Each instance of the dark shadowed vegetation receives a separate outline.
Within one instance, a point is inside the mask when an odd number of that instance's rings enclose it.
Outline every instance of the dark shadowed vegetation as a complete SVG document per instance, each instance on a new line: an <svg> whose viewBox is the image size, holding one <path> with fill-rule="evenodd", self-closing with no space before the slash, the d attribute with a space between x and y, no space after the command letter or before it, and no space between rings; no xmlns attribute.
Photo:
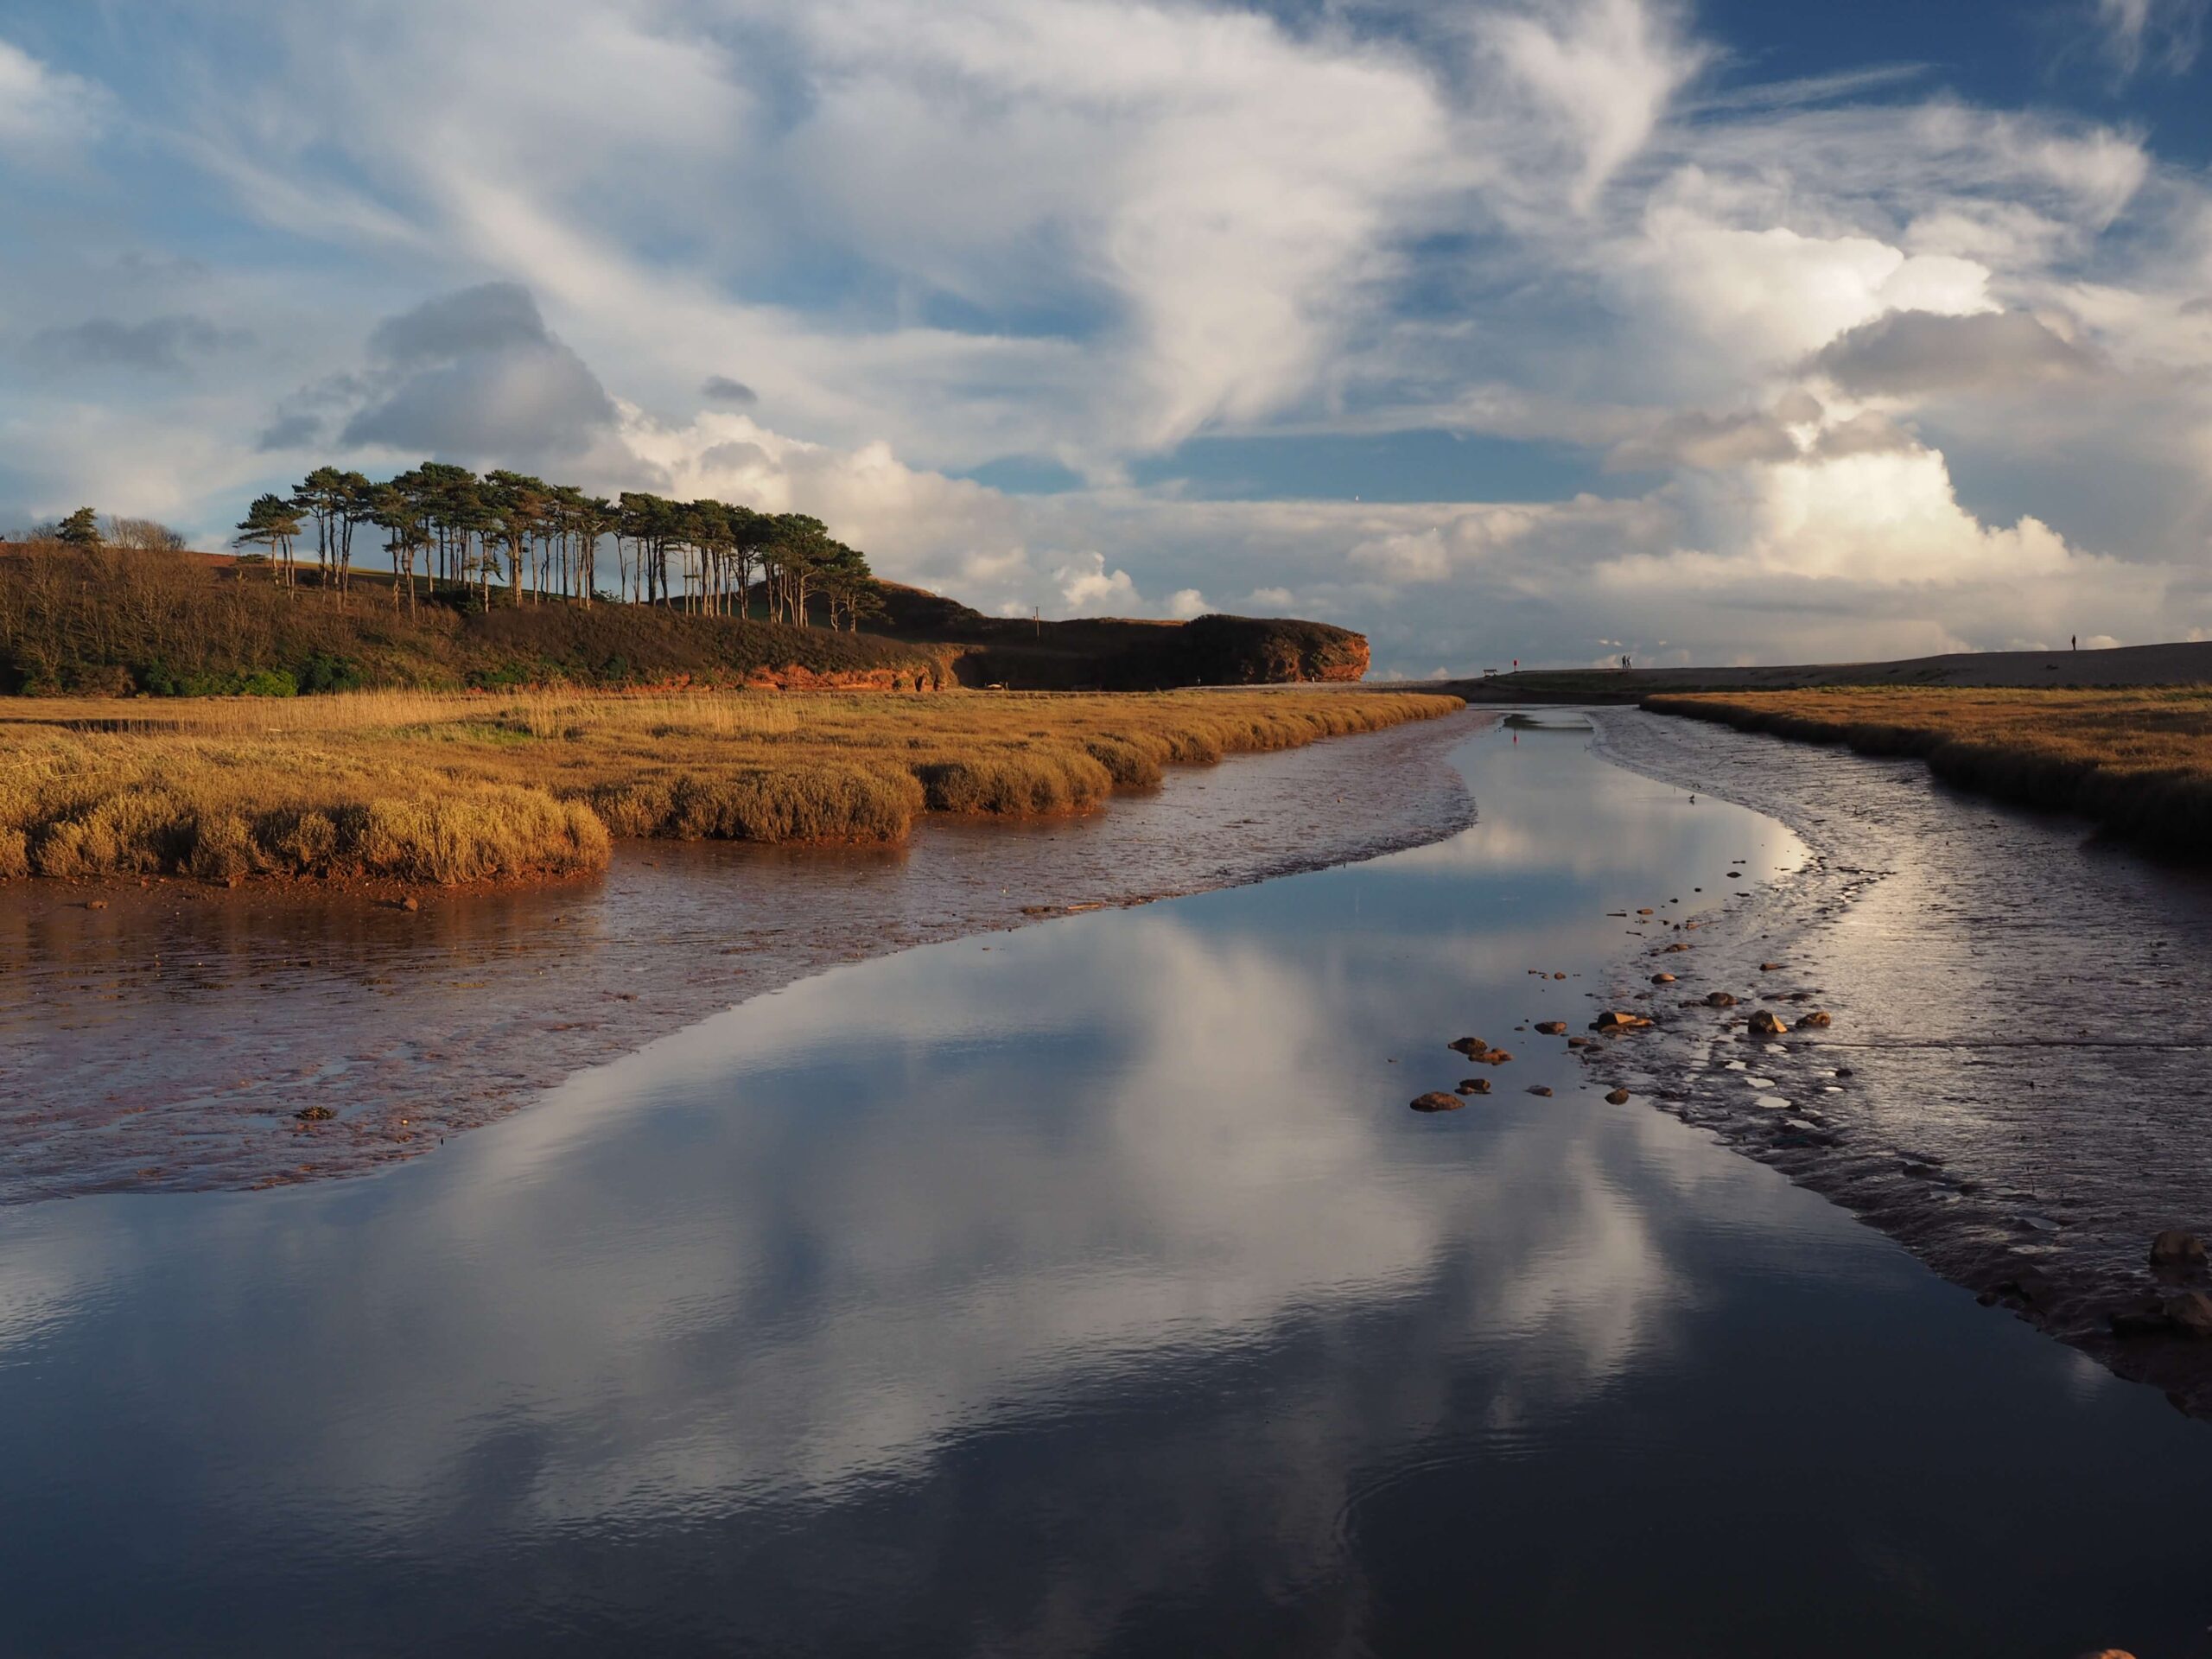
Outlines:
<svg viewBox="0 0 2212 1659"><path fill-rule="evenodd" d="M49 543L11 547L0 556L0 693L50 696L280 696L374 688L455 689L542 685L621 688L644 685L779 683L930 687L950 679L950 652L866 635L700 613L667 606L552 603L483 608L474 594L455 586L398 610L356 591L349 606L334 592L315 593L281 583L280 567L244 565L179 551Z"/></svg>

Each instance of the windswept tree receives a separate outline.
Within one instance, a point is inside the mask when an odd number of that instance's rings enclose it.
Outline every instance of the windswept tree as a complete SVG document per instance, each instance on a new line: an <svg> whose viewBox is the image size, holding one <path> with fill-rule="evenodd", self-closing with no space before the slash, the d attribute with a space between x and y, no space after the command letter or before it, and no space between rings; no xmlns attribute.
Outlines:
<svg viewBox="0 0 2212 1659"><path fill-rule="evenodd" d="M326 466L316 468L292 492L291 504L312 519L315 529L320 585L341 595L350 585L352 533L356 525L371 517L370 483L362 474Z"/></svg>
<svg viewBox="0 0 2212 1659"><path fill-rule="evenodd" d="M102 544L103 537L95 510L88 505L74 511L60 520L54 531L55 539L67 545L80 547L97 546Z"/></svg>
<svg viewBox="0 0 2212 1659"><path fill-rule="evenodd" d="M483 523L486 534L485 605L489 607L489 546L493 537L507 551L507 580L512 603L520 606L524 590L524 567L533 540L543 532L550 497L547 485L540 479L508 471L493 471L486 479L480 494L485 513Z"/></svg>
<svg viewBox="0 0 2212 1659"><path fill-rule="evenodd" d="M838 627L841 610L848 630L857 632L862 619L882 615L886 608L879 583L874 580L865 556L854 549L833 540L828 543L828 552L817 572L833 631Z"/></svg>
<svg viewBox="0 0 2212 1659"><path fill-rule="evenodd" d="M607 595L598 583L599 550L611 537L617 555L613 597L707 615L751 618L757 597L767 618L797 626L814 626L820 611L832 629L853 630L882 610L880 592L861 553L832 538L821 521L803 514L772 514L709 498L683 503L645 492L625 492L616 503L524 474L497 469L482 478L456 464L429 461L381 483L326 465L309 474L287 499L258 498L238 529L238 544L268 545L287 587L297 581L291 548L304 519L313 522L323 584L343 596L351 586L353 531L365 524L382 528L392 573L394 606L418 603L417 567L425 578L421 596L436 599L442 582L488 611L499 585L512 606L543 603L555 594L587 607ZM98 535L88 509L71 518Z"/></svg>
<svg viewBox="0 0 2212 1659"><path fill-rule="evenodd" d="M288 588L295 586L294 544L302 528L301 510L283 498L266 493L254 500L243 521L238 525L233 545L260 544L268 547L279 583Z"/></svg>

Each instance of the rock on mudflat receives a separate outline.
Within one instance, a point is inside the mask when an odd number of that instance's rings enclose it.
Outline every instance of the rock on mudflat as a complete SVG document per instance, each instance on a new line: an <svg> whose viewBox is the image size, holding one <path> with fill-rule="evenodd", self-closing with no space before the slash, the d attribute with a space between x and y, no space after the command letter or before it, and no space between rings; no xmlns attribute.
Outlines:
<svg viewBox="0 0 2212 1659"><path fill-rule="evenodd" d="M1760 963L1760 972L1775 972L1783 970L1785 964L1771 962L1767 962Z"/></svg>
<svg viewBox="0 0 2212 1659"><path fill-rule="evenodd" d="M1737 1000L1732 994L1723 991L1715 991L1709 994L1705 1000L1707 1006L1717 1008L1726 1008L1736 1006Z"/></svg>
<svg viewBox="0 0 2212 1659"><path fill-rule="evenodd" d="M2190 1291L2169 1299L2164 1310L2177 1331L2185 1336L2197 1339L2212 1339L2212 1298L2202 1292Z"/></svg>
<svg viewBox="0 0 2212 1659"><path fill-rule="evenodd" d="M1591 1029L1599 1031L1611 1031L1640 1029L1650 1027L1653 1022L1647 1017L1623 1011L1609 1010L1602 1014L1592 1023Z"/></svg>
<svg viewBox="0 0 2212 1659"><path fill-rule="evenodd" d="M2202 1271L2208 1264L2207 1247L2200 1237L2177 1230L2168 1230L2159 1233L2153 1241L2149 1255L2150 1263L2155 1268Z"/></svg>
<svg viewBox="0 0 2212 1659"><path fill-rule="evenodd" d="M1448 1047L1471 1058L1479 1058L1491 1052L1491 1046L1485 1040L1478 1037L1468 1036L1452 1041Z"/></svg>
<svg viewBox="0 0 2212 1659"><path fill-rule="evenodd" d="M1631 1097L1630 1091L1624 1088L1615 1088L1604 1097L1610 1104L1618 1105L1628 1103Z"/></svg>
<svg viewBox="0 0 2212 1659"><path fill-rule="evenodd" d="M1764 1036L1779 1035L1788 1029L1783 1021L1769 1010L1762 1008L1754 1011L1748 1020L1748 1028L1754 1034Z"/></svg>
<svg viewBox="0 0 2212 1659"><path fill-rule="evenodd" d="M1534 1028L1538 1033L1548 1035L1563 1035L1567 1028L1564 1021L1557 1020L1549 1020L1537 1023Z"/></svg>
<svg viewBox="0 0 2212 1659"><path fill-rule="evenodd" d="M305 1122L320 1122L330 1120L335 1117L336 1114L333 1109L321 1104L310 1104L296 1111L294 1116L296 1119Z"/></svg>
<svg viewBox="0 0 2212 1659"><path fill-rule="evenodd" d="M1412 1110L1423 1113L1437 1113L1455 1111L1462 1109L1465 1101L1456 1095L1433 1091L1419 1096L1409 1103Z"/></svg>
<svg viewBox="0 0 2212 1659"><path fill-rule="evenodd" d="M1669 973L1662 972L1651 976L1651 983L1660 985L1674 983L1676 976Z"/></svg>
<svg viewBox="0 0 2212 1659"><path fill-rule="evenodd" d="M1815 1010L1805 1014L1796 1021L1795 1029L1825 1029L1832 1027L1832 1017L1825 1011Z"/></svg>
<svg viewBox="0 0 2212 1659"><path fill-rule="evenodd" d="M1554 1091L1548 1085L1534 1084L1528 1087L1527 1092L1533 1096L1546 1097L1552 1097Z"/></svg>
<svg viewBox="0 0 2212 1659"><path fill-rule="evenodd" d="M1463 1080L1457 1085L1456 1091L1460 1096L1484 1095L1490 1093L1492 1086L1490 1079L1485 1077L1471 1077Z"/></svg>

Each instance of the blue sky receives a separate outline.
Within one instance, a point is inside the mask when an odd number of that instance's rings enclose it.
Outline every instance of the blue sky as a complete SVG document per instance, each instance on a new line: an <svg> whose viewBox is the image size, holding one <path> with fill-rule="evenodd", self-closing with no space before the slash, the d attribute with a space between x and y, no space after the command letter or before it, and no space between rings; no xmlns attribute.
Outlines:
<svg viewBox="0 0 2212 1659"><path fill-rule="evenodd" d="M1779 6L1759 0L1124 3L1120 0L475 0L18 2L0 28L0 526L79 505L167 519L212 544L251 498L328 460L390 472L427 456L819 513L890 573L1013 613L1293 612L1365 629L1382 671L1419 677L1504 662L1784 660L2212 633L2212 67L2204 0Z"/></svg>

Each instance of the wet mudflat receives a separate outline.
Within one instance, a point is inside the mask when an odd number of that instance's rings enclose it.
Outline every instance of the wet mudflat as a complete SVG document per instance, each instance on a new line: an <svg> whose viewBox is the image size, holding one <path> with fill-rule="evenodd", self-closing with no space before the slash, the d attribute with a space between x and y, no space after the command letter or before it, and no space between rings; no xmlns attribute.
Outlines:
<svg viewBox="0 0 2212 1659"><path fill-rule="evenodd" d="M1451 834L1472 816L1461 780L1441 757L1484 716L1469 715L1198 768L1173 768L1156 793L1119 797L1087 816L1029 823L927 819L900 849L763 848L721 843L625 842L606 878L522 892L423 893L415 912L348 894L264 888L232 892L184 880L79 887L42 883L0 884L0 1203L87 1192L264 1186L349 1175L435 1150L443 1139L499 1118L571 1073L829 964L1028 922L1079 906L1119 906L1373 855ZM310 1130L296 1113L327 1112Z"/></svg>
<svg viewBox="0 0 2212 1659"><path fill-rule="evenodd" d="M262 1192L99 1196L0 1211L0 1458L8 1470L0 1649L50 1653L1552 1653L2061 1656L2112 1643L2152 1656L2212 1652L2203 1557L2212 1433L1940 1277L1839 1209L1641 1101L1610 1105L1563 1042L1519 1027L1589 1020L1628 942L1612 911L1724 915L1693 878L1744 859L1749 912L1809 855L1774 821L1605 765L1583 734L1497 730L1459 750L1483 821L1444 842L1371 862L916 950L795 982L566 1083L531 1109L382 1174ZM1514 1050L1491 1096L1433 1116L1406 1106L1470 1070L1446 1042L1471 1033Z"/></svg>
<svg viewBox="0 0 2212 1659"><path fill-rule="evenodd" d="M1647 991L1648 971L1673 969L1685 994L1725 988L1742 1000L1728 1014L1681 1010L1677 995L1656 996L1673 1027L1626 1074L1682 1094L1671 1106L1897 1236L1943 1274L2212 1416L2212 1344L2164 1314L2212 1289L2202 1273L2155 1273L2147 1260L2153 1238L2168 1229L2212 1238L2212 879L2101 841L2079 820L2005 808L1941 785L1918 760L1885 760L1618 709L1596 715L1606 753L1626 764L1751 804L1789 823L1809 849L1802 868L1772 870L1713 929L1628 940L1643 952L1619 982ZM1835 1025L1807 1039L1753 1039L1732 1021L1764 1005L1789 1018L1812 1004L1832 1011ZM1679 936L1695 948L1662 958L1649 954ZM1709 895L1728 879L1711 865L1700 878Z"/></svg>

